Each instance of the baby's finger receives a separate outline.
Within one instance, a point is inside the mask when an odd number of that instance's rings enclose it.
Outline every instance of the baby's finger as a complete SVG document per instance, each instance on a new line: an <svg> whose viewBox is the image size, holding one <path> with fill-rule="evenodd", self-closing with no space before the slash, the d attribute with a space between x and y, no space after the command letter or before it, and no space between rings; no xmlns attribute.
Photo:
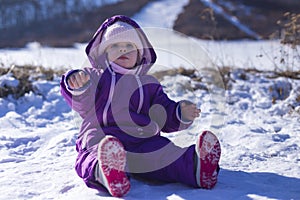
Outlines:
<svg viewBox="0 0 300 200"><path fill-rule="evenodd" d="M76 77L77 76L74 75L70 76L69 80L71 84L69 85L74 89L76 89L78 86L77 79L76 81Z"/></svg>
<svg viewBox="0 0 300 200"><path fill-rule="evenodd" d="M81 72L80 76L81 74L81 80L85 83L86 83L90 80L90 76L84 72Z"/></svg>
<svg viewBox="0 0 300 200"><path fill-rule="evenodd" d="M180 105L182 108L185 107L186 107L186 103L185 102L181 102Z"/></svg>
<svg viewBox="0 0 300 200"><path fill-rule="evenodd" d="M74 87L74 85L71 79L71 77L67 80L67 84L72 88Z"/></svg>
<svg viewBox="0 0 300 200"><path fill-rule="evenodd" d="M76 79L79 87L83 87L86 83L87 82L87 78L85 72L82 71L80 72L76 75Z"/></svg>

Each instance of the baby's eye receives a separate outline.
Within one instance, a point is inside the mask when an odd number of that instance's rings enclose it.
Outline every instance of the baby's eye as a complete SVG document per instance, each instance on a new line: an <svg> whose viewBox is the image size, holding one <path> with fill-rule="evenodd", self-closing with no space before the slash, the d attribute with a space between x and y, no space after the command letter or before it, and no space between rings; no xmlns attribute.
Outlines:
<svg viewBox="0 0 300 200"><path fill-rule="evenodd" d="M116 49L114 48L118 48L118 44L113 44L112 43L111 48Z"/></svg>
<svg viewBox="0 0 300 200"><path fill-rule="evenodd" d="M133 44L129 43L127 43L126 48L129 49L133 49L134 48Z"/></svg>

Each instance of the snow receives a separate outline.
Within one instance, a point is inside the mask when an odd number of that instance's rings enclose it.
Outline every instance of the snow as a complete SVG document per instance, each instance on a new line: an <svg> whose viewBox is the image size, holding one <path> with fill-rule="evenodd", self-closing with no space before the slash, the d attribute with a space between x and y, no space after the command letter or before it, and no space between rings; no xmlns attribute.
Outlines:
<svg viewBox="0 0 300 200"><path fill-rule="evenodd" d="M188 4L189 0L166 0L164 1L160 1L154 2L142 9L140 13L136 14L133 18L140 26L145 27L156 27L167 28L171 29L173 26L174 22L179 14L183 11L183 7Z"/></svg>
<svg viewBox="0 0 300 200"><path fill-rule="evenodd" d="M212 2L214 1L211 0L201 0L204 4L213 9L215 13L222 15L223 17L235 26L239 28L239 29L247 34L252 37L258 39L260 39L260 36L248 27L243 24L234 16L232 16L226 13L222 7Z"/></svg>
<svg viewBox="0 0 300 200"><path fill-rule="evenodd" d="M17 87L19 83L19 81L13 77L11 73L8 73L0 77L0 87L8 86L11 87Z"/></svg>
<svg viewBox="0 0 300 200"><path fill-rule="evenodd" d="M201 117L196 120L189 130L164 135L180 146L192 145L202 130L209 129L216 133L222 144L221 168L218 185L212 190L194 189L181 184L155 184L134 179L131 180L132 188L130 192L124 199L166 199L170 200L193 199L236 199L247 200L300 199L300 104L299 99L300 81L286 78L268 78L272 73L265 74L251 73L239 68L253 68L272 71L281 64L274 59L282 54L278 53L282 47L278 41L270 41L208 42L180 36L167 29L175 18L168 16L175 10L180 11L186 2L165 0L152 2L134 17L148 24L152 28L147 29L158 53L159 58L154 70L170 69L181 66L196 68L197 74L203 78L204 86L188 77L180 75L165 77L161 82L169 96L175 100L189 99L197 104L202 110ZM79 126L78 118L65 103L59 92L59 76L52 81L44 81L38 80L34 82L35 90L18 99L12 97L0 98L0 180L1 190L0 199L76 199L116 199L104 193L87 188L75 172L74 167L76 156L75 144ZM53 48L41 46L37 43L32 43L25 47L18 49L0 49L0 64L4 67L27 64L59 69L81 68L88 63L84 53L85 44L75 44L73 48ZM214 65L209 65L209 62L222 66L232 66L236 69L229 75L229 90L223 90L224 84L211 84L220 78L220 73ZM8 73L0 78L0 84L8 84L12 86L19 83ZM163 33L159 36L169 38L165 44L154 36L157 30ZM160 25L153 29L150 23L154 17L160 19ZM163 5L166 11L154 13L150 10ZM208 65L215 70L212 78L212 72L207 70ZM281 66L284 70L288 65Z"/></svg>

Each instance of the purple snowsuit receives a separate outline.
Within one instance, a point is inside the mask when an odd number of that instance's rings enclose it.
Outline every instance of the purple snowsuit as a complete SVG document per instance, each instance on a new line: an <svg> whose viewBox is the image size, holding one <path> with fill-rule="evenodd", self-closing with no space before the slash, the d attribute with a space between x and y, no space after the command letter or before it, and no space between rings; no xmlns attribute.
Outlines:
<svg viewBox="0 0 300 200"><path fill-rule="evenodd" d="M160 130L167 133L185 129L189 127L192 122L188 122L181 119L179 102L175 102L169 99L163 91L163 88L155 78L146 74L157 59L153 48L144 33L134 21L125 16L115 16L105 21L99 28L86 48L86 53L91 63L92 67L81 69L86 73L90 75L90 82L83 88L77 91L70 89L67 84L68 76L78 70L73 70L62 76L61 84L61 92L67 102L82 118L82 123L79 135L76 144L76 148L78 155L75 168L79 176L83 179L87 186L95 189L102 190L103 186L95 179L94 171L97 163L97 147L101 139L106 135L113 135L121 141L127 153L127 170L128 174L133 174L142 178L167 182L180 182L197 188L194 165L195 148L194 145L186 148L182 148L175 145L168 138L160 136ZM144 46L143 54L138 64L139 69L136 74L125 74L115 73L107 61L106 55L97 55L96 51L97 45L101 44L101 37L106 28L119 20L125 22L136 28Z"/></svg>

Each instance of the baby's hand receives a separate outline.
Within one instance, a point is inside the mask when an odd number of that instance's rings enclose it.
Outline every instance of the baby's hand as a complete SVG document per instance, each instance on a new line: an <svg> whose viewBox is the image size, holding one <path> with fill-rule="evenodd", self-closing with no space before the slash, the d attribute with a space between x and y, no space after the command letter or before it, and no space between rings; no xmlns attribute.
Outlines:
<svg viewBox="0 0 300 200"><path fill-rule="evenodd" d="M71 74L67 81L70 88L73 89L78 89L82 87L90 80L90 76L86 73L83 71L79 71L77 72L73 72L75 73Z"/></svg>
<svg viewBox="0 0 300 200"><path fill-rule="evenodd" d="M180 103L181 112L183 119L188 119L186 120L192 121L196 118L200 116L200 114L201 110L197 108L195 104L191 103L183 102Z"/></svg>

